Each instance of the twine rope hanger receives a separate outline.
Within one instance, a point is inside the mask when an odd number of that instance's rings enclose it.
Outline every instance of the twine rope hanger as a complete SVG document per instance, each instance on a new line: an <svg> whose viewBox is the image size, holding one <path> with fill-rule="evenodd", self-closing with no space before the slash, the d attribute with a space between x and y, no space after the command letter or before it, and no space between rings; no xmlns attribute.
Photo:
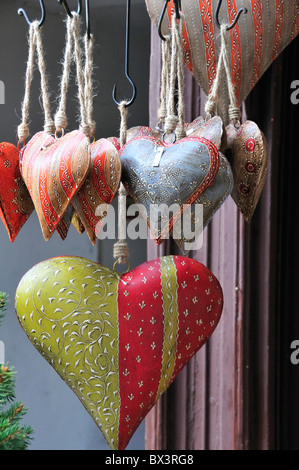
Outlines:
<svg viewBox="0 0 299 470"><path fill-rule="evenodd" d="M29 120L30 100L31 88L34 72L35 52L37 55L37 61L41 79L41 89L42 105L44 112L44 132L51 135L55 129L55 125L51 115L51 109L49 95L49 88L45 62L41 28L38 21L35 21L30 24L28 39L29 48L28 49L28 55L25 78L25 88L24 97L22 105L22 119L21 123L18 127L18 136L19 142L25 142L29 135L30 130L29 127Z"/></svg>
<svg viewBox="0 0 299 470"><path fill-rule="evenodd" d="M185 117L184 94L184 66L182 44L182 15L177 22L175 16L173 17L171 34L162 44L162 62L161 85L161 100L158 115L159 122L164 123L164 131L171 134L175 130L178 138L182 138L186 135L184 129ZM126 205L127 191L121 182L118 194L118 240L114 245L113 253L116 263L124 264L128 262L129 250L126 238ZM119 104L118 108L120 112L121 121L120 128L120 142L121 148L126 144L127 138L127 125L128 101L124 100ZM177 115L176 113L175 102L174 98L175 94L176 82L178 87L178 96Z"/></svg>
<svg viewBox="0 0 299 470"><path fill-rule="evenodd" d="M161 82L160 107L158 111L158 118L159 122L164 122L164 130L167 135L175 132L176 138L180 139L186 136L185 127L185 114L184 91L184 62L182 42L183 40L182 32L183 24L183 15L181 12L178 21L174 12L172 19L171 26L171 35L166 37L162 44L162 61ZM177 90L177 105L175 102L175 96Z"/></svg>
<svg viewBox="0 0 299 470"><path fill-rule="evenodd" d="M124 264L128 263L129 253L129 249L128 244L126 238L126 203L128 192L121 181L118 193L118 241L114 244L113 249L113 256L116 260L116 264ZM128 101L124 100L120 102L118 107L120 114L120 135L119 139L121 148L126 144L127 136L127 129Z"/></svg>
<svg viewBox="0 0 299 470"><path fill-rule="evenodd" d="M224 75L225 75L227 84L230 104L229 105L228 112L230 121L234 122L235 124L239 122L241 118L241 113L240 109L237 105L237 102L234 87L232 80L232 76L229 61L228 48L227 43L227 39L230 34L229 30L227 29L227 25L221 25L220 28L221 41L221 45L219 57L217 67L217 72L210 92L205 107L205 111L208 116L216 115L217 109L217 97L221 84Z"/></svg>
<svg viewBox="0 0 299 470"><path fill-rule="evenodd" d="M85 48L85 67L84 71L85 83L85 91L86 111L86 115L88 124L90 128L90 137L94 137L96 130L96 123L93 117L93 76L92 78L94 64L93 63L94 35L86 33L84 38Z"/></svg>
<svg viewBox="0 0 299 470"><path fill-rule="evenodd" d="M66 38L66 42L60 93L60 101L58 110L55 117L56 132L63 132L67 125L66 107L67 103L67 95L69 86L70 72L73 60L76 65L76 78L78 89L78 96L80 107L80 129L84 132L86 136L91 138L95 135L96 124L92 117L93 113L93 90L92 83L93 61L93 50L94 40L92 35L85 35L85 65L83 70L82 63L82 54L80 30L81 18L77 13L73 12L72 17L67 16Z"/></svg>
<svg viewBox="0 0 299 470"><path fill-rule="evenodd" d="M160 106L157 113L158 117L158 122L164 125L167 112L167 101L169 89L170 64L171 52L171 36L169 35L164 38L165 40L161 42L161 48L162 64L161 73L160 96Z"/></svg>
<svg viewBox="0 0 299 470"><path fill-rule="evenodd" d="M113 256L116 260L114 266L114 270L117 264L128 264L128 272L130 269L130 265L128 261L129 255L129 250L126 233L126 221L127 205L126 203L128 192L121 181L118 192L118 241L114 244L113 251ZM115 96L116 86L114 84L113 95L113 100L118 105L118 109L120 113L120 124L119 139L120 147L123 148L127 141L127 130L128 108L134 101L136 94L136 87L129 75L128 68L129 42L130 5L130 0L127 0L126 25L126 45L125 68L125 74L133 88L133 94L130 100L117 101Z"/></svg>

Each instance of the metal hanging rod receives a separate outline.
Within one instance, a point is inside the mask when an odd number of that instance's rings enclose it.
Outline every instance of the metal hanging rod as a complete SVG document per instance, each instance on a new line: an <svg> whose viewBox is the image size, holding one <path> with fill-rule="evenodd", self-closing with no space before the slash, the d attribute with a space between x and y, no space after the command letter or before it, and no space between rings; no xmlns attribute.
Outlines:
<svg viewBox="0 0 299 470"><path fill-rule="evenodd" d="M132 87L133 90L131 99L126 103L126 107L130 106L133 102L135 100L136 94L136 87L133 81L130 76L128 71L129 67L129 39L130 29L130 0L127 0L126 19L126 39L125 60L125 75L127 79L130 83ZM116 98L116 84L114 84L112 95L114 101L119 107L120 103Z"/></svg>
<svg viewBox="0 0 299 470"><path fill-rule="evenodd" d="M161 32L162 24L165 14L167 7L167 5L170 0L165 0L165 1L160 17L158 25L158 33L160 37L164 42L165 40L165 39ZM181 4L181 0L173 0L174 2L175 10L176 14L176 18L179 19L180 18Z"/></svg>

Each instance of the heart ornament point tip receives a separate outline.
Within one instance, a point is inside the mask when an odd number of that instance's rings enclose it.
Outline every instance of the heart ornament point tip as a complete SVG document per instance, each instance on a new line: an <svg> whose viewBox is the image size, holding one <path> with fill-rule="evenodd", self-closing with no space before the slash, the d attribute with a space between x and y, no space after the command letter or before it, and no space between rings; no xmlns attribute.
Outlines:
<svg viewBox="0 0 299 470"><path fill-rule="evenodd" d="M90 145L89 140L84 133L79 130L75 130L64 135L58 139L51 135L41 132L34 135L24 148L21 155L21 172L34 204L45 241L48 241L54 233L66 212L73 198L80 189L85 180L89 169L90 159Z"/></svg>
<svg viewBox="0 0 299 470"><path fill-rule="evenodd" d="M223 293L219 281L207 268L197 261L179 256L166 256L143 264L120 277L116 272L87 259L75 257L58 257L37 264L22 278L16 291L15 306L18 319L31 342L74 392L99 427L111 449L125 449L140 423L189 360L205 343L214 331L221 317L223 306Z"/></svg>
<svg viewBox="0 0 299 470"><path fill-rule="evenodd" d="M19 152L16 146L7 142L2 142L0 145L0 216L5 226L9 236L10 241L13 242L23 226L35 208L21 174L19 164Z"/></svg>

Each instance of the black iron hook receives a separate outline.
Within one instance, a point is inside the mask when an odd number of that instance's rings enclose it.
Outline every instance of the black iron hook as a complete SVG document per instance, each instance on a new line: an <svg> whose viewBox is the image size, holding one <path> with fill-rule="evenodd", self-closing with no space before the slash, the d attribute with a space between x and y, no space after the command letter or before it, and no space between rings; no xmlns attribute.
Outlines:
<svg viewBox="0 0 299 470"><path fill-rule="evenodd" d="M86 19L86 33L88 38L90 39L91 32L90 21L90 15L89 0L85 0Z"/></svg>
<svg viewBox="0 0 299 470"><path fill-rule="evenodd" d="M41 18L38 24L39 27L41 27L45 21L46 13L44 5L43 0L40 0L40 4L42 12ZM18 15L23 16L24 16L29 26L33 25L32 24L26 12L23 8L19 8L18 11Z"/></svg>
<svg viewBox="0 0 299 470"><path fill-rule="evenodd" d="M248 10L246 8L242 7L237 13L237 14L232 24L226 28L228 31L234 28L238 21L241 14L244 12L244 14L246 14ZM222 2L222 0L219 0L217 6L215 13L215 21L218 28L220 29L221 27L219 19L219 14Z"/></svg>
<svg viewBox="0 0 299 470"><path fill-rule="evenodd" d="M90 15L89 4L89 0L85 0L86 18L86 32L88 36L89 39L90 37ZM59 2L64 8L67 14L71 19L72 17L72 13L66 1L67 0L58 0L58 4ZM80 15L82 11L82 1L80 0L78 0L77 14Z"/></svg>
<svg viewBox="0 0 299 470"><path fill-rule="evenodd" d="M72 13L68 5L66 0L58 0L58 4L59 2L64 8L66 12L69 17L72 17ZM82 1L80 0L78 0L77 14L80 15L82 10Z"/></svg>
<svg viewBox="0 0 299 470"><path fill-rule="evenodd" d="M128 80L132 86L133 92L131 99L126 103L126 107L130 106L133 102L135 100L136 94L136 87L132 79L130 78L128 70L129 56L129 43L130 21L130 0L127 0L126 21L126 42L125 63L125 75ZM116 84L114 84L112 95L114 101L119 107L120 103L116 98Z"/></svg>
<svg viewBox="0 0 299 470"><path fill-rule="evenodd" d="M165 0L165 1L160 17L158 25L158 33L161 39L161 40L165 41L165 39L161 32L162 24L165 14L167 7L167 5L170 0ZM173 0L174 2L175 10L177 19L180 19L181 4L181 0Z"/></svg>

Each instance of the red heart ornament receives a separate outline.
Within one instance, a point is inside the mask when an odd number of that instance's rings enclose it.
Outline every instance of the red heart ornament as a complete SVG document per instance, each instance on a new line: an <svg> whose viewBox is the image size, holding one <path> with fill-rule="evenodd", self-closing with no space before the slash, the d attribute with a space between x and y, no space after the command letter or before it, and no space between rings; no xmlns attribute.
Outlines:
<svg viewBox="0 0 299 470"><path fill-rule="evenodd" d="M0 144L0 216L7 230L11 242L14 241L20 230L34 210L34 206L29 193L22 178L19 166L19 150L11 143L4 142Z"/></svg>
<svg viewBox="0 0 299 470"><path fill-rule="evenodd" d="M217 147L210 141L201 137L190 137L182 139L174 144L168 144L153 137L137 137L128 142L121 151L122 173L122 182L135 203L139 205L141 214L147 222L157 244L162 243L177 220L188 205L193 203L206 189L212 185L219 169L219 155Z"/></svg>
<svg viewBox="0 0 299 470"><path fill-rule="evenodd" d="M243 102L266 70L290 42L298 35L299 27L299 5L298 0L277 1L271 0L228 0L222 4L219 17L221 23L231 24L240 8L245 7L248 13L242 14L236 26L230 30L230 38L228 49L232 80L238 105ZM217 65L221 44L221 38L214 18L218 0L183 0L182 7L184 21L183 28L183 42L185 61L190 71L207 96L213 85L216 75ZM151 20L157 25L164 5L164 0L145 0ZM222 87L219 94L219 114L223 117L227 113L229 102L228 92ZM163 34L169 34L169 25L174 7L173 0L167 3L167 13L164 18L162 30Z"/></svg>
<svg viewBox="0 0 299 470"><path fill-rule="evenodd" d="M21 325L32 343L74 392L101 430L111 449L125 449L135 431L143 419L190 359L205 343L214 331L220 319L223 306L223 293L218 280L205 266L192 259L176 256L167 256L143 264L120 277L117 273L86 259L75 257L61 257L39 263L23 277L17 289L15 307Z"/></svg>
<svg viewBox="0 0 299 470"><path fill-rule="evenodd" d="M101 222L104 218L109 206L118 190L121 176L121 165L118 152L113 144L107 139L101 139L90 145L91 158L90 167L85 181L81 188L73 199L72 204L92 243L94 245L101 227Z"/></svg>
<svg viewBox="0 0 299 470"><path fill-rule="evenodd" d="M88 139L82 131L73 131L66 134L58 140L44 132L37 133L28 143L22 151L21 160L21 169L22 175L30 194L37 213L44 238L47 242L53 234L66 212L72 199L81 187L85 179L89 169L90 159L90 145Z"/></svg>

